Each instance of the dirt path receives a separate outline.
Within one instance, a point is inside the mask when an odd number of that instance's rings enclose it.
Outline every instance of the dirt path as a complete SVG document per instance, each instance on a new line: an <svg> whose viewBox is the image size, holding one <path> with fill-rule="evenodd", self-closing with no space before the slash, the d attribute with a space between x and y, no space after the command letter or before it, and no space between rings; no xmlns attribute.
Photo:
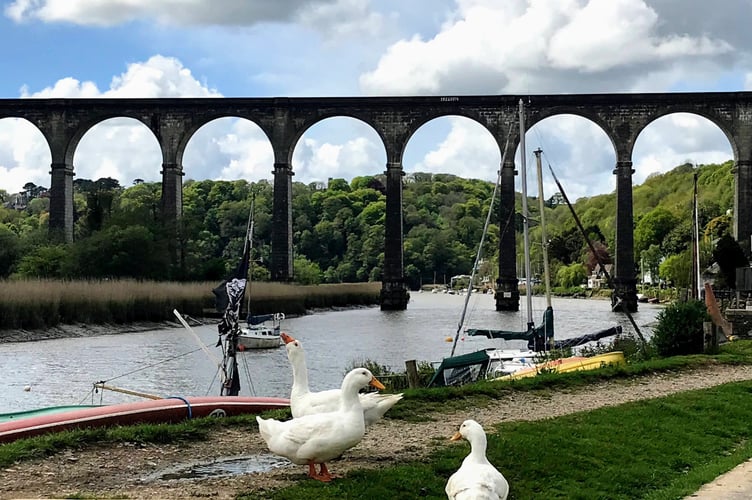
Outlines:
<svg viewBox="0 0 752 500"><path fill-rule="evenodd" d="M265 446L257 432L225 429L212 434L208 441L162 446L123 444L70 451L46 459L20 463L0 471L0 498L58 498L77 494L103 498L173 499L203 497L229 499L242 492L263 490L305 480L304 467L286 465L267 472L188 480L155 478L176 467L194 462L205 463L221 457L267 454ZM752 379L752 366L717 366L686 372L642 377L627 381L607 382L570 391L536 395L519 393L483 408L472 408L460 413L441 415L437 421L426 423L409 423L387 420L378 423L369 430L364 440L341 459L331 463L330 469L336 474L355 468L375 468L392 464L396 461L420 458L438 443L444 443L464 419L473 418L485 425L512 420L535 420L666 395L682 391L709 387L728 382Z"/></svg>

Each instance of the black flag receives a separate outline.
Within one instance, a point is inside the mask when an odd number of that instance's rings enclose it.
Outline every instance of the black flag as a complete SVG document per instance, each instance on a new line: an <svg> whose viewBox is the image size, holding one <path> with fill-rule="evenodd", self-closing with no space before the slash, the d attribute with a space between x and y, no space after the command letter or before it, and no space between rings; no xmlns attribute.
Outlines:
<svg viewBox="0 0 752 500"><path fill-rule="evenodd" d="M242 258L234 273L213 290L215 297L215 306L218 312L223 313L223 317L218 326L220 336L227 333L237 327L240 310L246 287L248 275L250 259L250 245L246 244Z"/></svg>

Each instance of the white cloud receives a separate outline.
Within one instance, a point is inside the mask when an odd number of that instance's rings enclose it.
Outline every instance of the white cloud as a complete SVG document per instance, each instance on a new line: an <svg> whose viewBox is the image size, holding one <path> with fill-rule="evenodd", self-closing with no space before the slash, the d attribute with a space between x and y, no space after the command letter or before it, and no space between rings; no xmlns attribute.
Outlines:
<svg viewBox="0 0 752 500"><path fill-rule="evenodd" d="M380 143L375 141L370 137L336 137L337 142L330 142L319 137L333 138L322 129L311 134L307 134L297 143L293 156L293 169L295 173L294 181L302 182L307 184L313 182L327 182L329 178L343 178L348 180L360 175L374 175L384 172L386 163L385 154Z"/></svg>
<svg viewBox="0 0 752 500"><path fill-rule="evenodd" d="M363 37L364 35L375 36L381 32L385 21L382 15L370 9L370 0L339 0L335 2L311 2L302 8L297 17L301 22L318 30L333 38L342 38L354 36Z"/></svg>
<svg viewBox="0 0 752 500"><path fill-rule="evenodd" d="M156 55L143 62L129 64L125 73L113 77L109 89L101 92L93 82L81 82L71 77L67 77L59 80L51 87L32 93L26 87L22 91L22 97L29 98L63 98L76 97L93 98L97 97L116 98L214 97L222 97L215 89L210 89L194 78L190 70L175 58Z"/></svg>
<svg viewBox="0 0 752 500"><path fill-rule="evenodd" d="M371 32L377 32L381 24L381 16L370 9L370 0L222 0L218 2L202 0L14 0L5 7L5 16L18 23L36 20L48 23L65 23L88 26L108 27L136 21L153 21L164 25L195 26L252 26L265 23L286 23L299 22L332 36Z"/></svg>
<svg viewBox="0 0 752 500"><path fill-rule="evenodd" d="M509 0L502 2L487 0L458 0L456 11L433 37L425 40L418 36L402 39L388 47L375 68L360 77L360 86L366 94L455 94L484 89L481 93L521 92L526 93L605 91L611 89L628 90L647 74L668 72L677 78L691 75L699 62L708 61L719 66L718 56L733 56L734 48L719 35L674 33L659 32L670 20L662 19L644 0Z"/></svg>
<svg viewBox="0 0 752 500"><path fill-rule="evenodd" d="M492 136L484 127L472 120L460 117L448 117L435 120L433 124L429 123L420 128L411 139L405 153L404 167L407 172L449 173L462 177L495 181L501 160L501 152ZM448 125L449 130L445 138L436 144L437 137L433 133L442 125Z"/></svg>
<svg viewBox="0 0 752 500"><path fill-rule="evenodd" d="M549 173L548 164L554 170L570 200L575 200L583 196L612 192L615 188L615 180L612 174L616 161L612 144L603 130L592 122L582 117L571 115L560 115L545 119L532 127L526 134L528 185L529 192L537 192L537 181L534 150L538 148L543 149L542 160L544 183L544 195L547 199L554 193L559 191ZM520 154L519 149L516 153L516 165L520 164Z"/></svg>
<svg viewBox="0 0 752 500"><path fill-rule="evenodd" d="M714 56L731 51L733 47L721 40L712 40L705 36L696 37L680 34L673 34L661 37L656 34L659 18L655 11L643 2L632 0L591 0L580 10L575 12L571 19L552 34L548 54L554 68L574 69L589 72L605 71L618 66L629 66L642 63L651 64L676 58L698 56Z"/></svg>
<svg viewBox="0 0 752 500"><path fill-rule="evenodd" d="M121 185L128 186L134 180L138 178L148 181L161 181L160 173L162 164L162 157L157 139L146 126L132 118L113 118L100 123L88 131L82 138L76 150L73 161L76 177L95 180L104 177L111 177L120 181Z"/></svg>

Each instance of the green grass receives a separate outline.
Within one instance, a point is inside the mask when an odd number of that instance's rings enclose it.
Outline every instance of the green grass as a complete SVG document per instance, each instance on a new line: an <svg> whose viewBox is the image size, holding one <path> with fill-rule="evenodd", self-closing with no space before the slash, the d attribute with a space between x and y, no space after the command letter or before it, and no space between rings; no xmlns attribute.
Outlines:
<svg viewBox="0 0 752 500"><path fill-rule="evenodd" d="M511 486L511 499L664 499L681 498L752 456L749 421L752 416L752 382L743 382L586 412L535 422L509 422L488 429L488 459L505 475ZM397 463L383 469L356 471L326 485L308 479L282 490L240 495L246 499L268 498L281 499L445 498L444 487L448 478L457 468L469 450L469 444L440 444L425 463Z"/></svg>

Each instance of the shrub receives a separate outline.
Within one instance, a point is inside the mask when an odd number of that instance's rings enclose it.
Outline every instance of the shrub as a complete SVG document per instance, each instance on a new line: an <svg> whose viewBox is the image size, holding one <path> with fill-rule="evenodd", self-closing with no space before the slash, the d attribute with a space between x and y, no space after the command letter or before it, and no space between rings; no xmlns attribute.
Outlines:
<svg viewBox="0 0 752 500"><path fill-rule="evenodd" d="M694 354L703 352L703 323L710 320L706 307L701 301L694 300L686 302L676 302L668 306L657 315L657 323L651 341L655 348L658 355L665 357L677 355Z"/></svg>

